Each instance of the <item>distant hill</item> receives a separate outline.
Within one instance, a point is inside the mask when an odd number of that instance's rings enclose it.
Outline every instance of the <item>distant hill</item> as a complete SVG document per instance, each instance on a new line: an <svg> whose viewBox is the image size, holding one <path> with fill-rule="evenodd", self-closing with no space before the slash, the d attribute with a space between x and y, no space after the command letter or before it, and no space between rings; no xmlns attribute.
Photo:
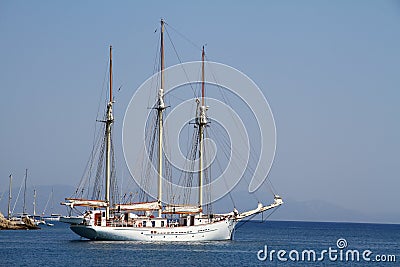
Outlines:
<svg viewBox="0 0 400 267"><path fill-rule="evenodd" d="M319 200L311 201L299 201L289 198L283 197L284 204L274 212L269 218L270 220L297 221L315 221L338 222L360 222L383 223L400 223L400 214L387 214L374 210L369 213L364 213L323 201ZM51 186L36 186L37 194L37 215L42 213L53 188L54 195L53 200L48 205L46 209L45 216L52 213L67 214L67 208L59 204L64 201L65 197L70 197L76 188L68 185L55 185ZM256 208L257 204L257 200L246 192L242 191L233 193L234 204L239 211ZM213 212L228 212L234 207L229 196L226 196L213 205ZM26 200L27 212L32 214L33 210L33 187L28 187ZM3 193L3 197L0 202L0 211L7 216L7 211L8 191L5 192L0 192L0 197ZM14 213L18 213L22 212L23 200L23 194L22 189L19 198L15 208ZM13 193L12 205L13 207L18 193L19 188L13 188ZM263 200L264 204L268 204L273 201L272 196ZM254 219L261 219L260 215Z"/></svg>
<svg viewBox="0 0 400 267"><path fill-rule="evenodd" d="M309 201L297 201L289 198L284 200L285 203L271 216L271 219L276 220L305 221L334 222L348 222L393 223L400 224L400 214L390 214L380 213L379 211L373 210L369 213L363 213L351 209L338 206L321 200Z"/></svg>
<svg viewBox="0 0 400 267"><path fill-rule="evenodd" d="M283 198L284 204L277 209L272 211L272 215L268 218L271 220L294 221L305 221L328 222L350 222L391 223L400 224L400 214L395 212L391 213L383 213L376 210L372 210L368 213L359 212L349 208L339 206L322 200L308 201L300 201L282 196ZM255 208L257 199L246 192L240 191L232 194L236 207L239 211ZM227 207L231 207L232 203L229 197L226 196L214 205L214 210L226 211ZM267 196L261 200L264 204L268 204L272 202L272 196ZM261 216L258 216L254 219L261 219ZM271 212L266 212L266 216Z"/></svg>

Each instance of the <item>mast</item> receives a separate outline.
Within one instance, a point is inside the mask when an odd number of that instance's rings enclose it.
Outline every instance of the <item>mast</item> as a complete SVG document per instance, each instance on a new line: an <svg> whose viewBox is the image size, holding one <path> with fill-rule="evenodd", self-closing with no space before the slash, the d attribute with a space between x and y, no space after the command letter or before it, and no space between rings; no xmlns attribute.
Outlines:
<svg viewBox="0 0 400 267"><path fill-rule="evenodd" d="M23 207L23 215L27 214L26 213L26 187L27 181L28 169L26 169L25 175L24 188L24 192Z"/></svg>
<svg viewBox="0 0 400 267"><path fill-rule="evenodd" d="M199 128L199 181L198 185L199 187L198 206L201 210L203 203L203 158L204 146L203 142L204 138L204 128L208 122L207 119L206 112L207 108L205 105L205 73L204 62L205 54L204 47L203 45L202 52L202 89L201 104L199 114L197 121ZM202 214L200 211L200 215Z"/></svg>
<svg viewBox="0 0 400 267"><path fill-rule="evenodd" d="M34 189L34 194L33 209L33 215L35 218L36 214L36 189Z"/></svg>
<svg viewBox="0 0 400 267"><path fill-rule="evenodd" d="M110 91L109 92L110 98L109 102L107 106L107 117L105 122L106 124L106 150L105 183L105 201L107 202L106 211L106 220L109 220L110 212L110 193L111 165L111 128L114 118L113 120L112 107L113 103L112 96L112 46L110 46L110 62L109 83L110 81L109 87Z"/></svg>
<svg viewBox="0 0 400 267"><path fill-rule="evenodd" d="M205 103L204 102L205 88L205 84L204 79L205 81L204 73L205 75L204 60L205 56L204 45L202 48L202 105L203 107Z"/></svg>
<svg viewBox="0 0 400 267"><path fill-rule="evenodd" d="M157 200L160 207L158 211L158 217L161 218L162 214L162 167L163 169L162 160L162 147L163 125L163 112L165 108L164 99L164 70L165 66L164 57L164 21L165 20L161 19L161 46L160 50L161 54L161 85L158 94L158 104L157 108L158 112L158 165L158 196Z"/></svg>
<svg viewBox="0 0 400 267"><path fill-rule="evenodd" d="M11 207L12 191L12 176L10 173L9 180L10 178L9 187L9 191L8 206L8 217L6 218L11 219Z"/></svg>

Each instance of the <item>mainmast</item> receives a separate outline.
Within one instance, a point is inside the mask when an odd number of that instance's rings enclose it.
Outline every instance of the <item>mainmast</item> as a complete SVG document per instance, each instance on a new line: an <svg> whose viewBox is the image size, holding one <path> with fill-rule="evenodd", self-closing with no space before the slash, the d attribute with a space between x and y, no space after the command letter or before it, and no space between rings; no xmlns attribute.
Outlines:
<svg viewBox="0 0 400 267"><path fill-rule="evenodd" d="M158 104L157 108L158 114L158 167L158 196L157 200L160 207L158 211L158 217L161 218L162 214L162 157L162 147L163 125L163 112L165 108L164 99L164 70L165 66L164 59L164 22L161 18L161 46L160 50L161 54L161 84L160 88L158 92Z"/></svg>
<svg viewBox="0 0 400 267"><path fill-rule="evenodd" d="M9 187L9 191L8 206L8 217L6 218L11 219L11 207L12 191L12 176L10 173L9 180L10 178Z"/></svg>
<svg viewBox="0 0 400 267"><path fill-rule="evenodd" d="M208 108L205 105L205 73L204 62L205 54L204 47L203 45L202 52L202 87L201 106L199 107L199 111L197 121L198 126L199 130L199 185L198 183L199 189L199 193L198 200L199 198L198 206L201 210L203 203L203 158L204 146L203 142L204 138L204 128L208 122L207 119L206 112Z"/></svg>
<svg viewBox="0 0 400 267"><path fill-rule="evenodd" d="M105 201L107 202L106 211L106 220L109 220L110 212L110 190L111 168L111 127L114 120L113 118L112 109L113 102L112 95L112 46L110 46L110 62L109 83L110 81L109 87L110 91L109 92L110 98L109 102L107 106L107 117L105 122L106 124L106 161L105 172L106 172L105 179L106 177L105 186Z"/></svg>

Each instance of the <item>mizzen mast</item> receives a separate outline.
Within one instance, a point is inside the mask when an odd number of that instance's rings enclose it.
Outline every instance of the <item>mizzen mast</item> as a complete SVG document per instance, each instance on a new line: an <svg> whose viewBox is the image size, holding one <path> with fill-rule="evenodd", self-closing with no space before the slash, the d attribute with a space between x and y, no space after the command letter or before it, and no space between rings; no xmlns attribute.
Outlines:
<svg viewBox="0 0 400 267"><path fill-rule="evenodd" d="M113 102L112 95L112 46L110 46L110 60L109 83L110 81L109 87L110 91L109 92L110 98L109 102L107 106L107 115L105 123L106 123L106 147L105 182L105 200L107 204L106 209L106 220L109 220L110 214L110 197L111 163L111 127L114 120L113 118L112 109Z"/></svg>
<svg viewBox="0 0 400 267"><path fill-rule="evenodd" d="M156 108L158 112L158 195L157 199L159 206L158 213L158 217L161 218L162 216L162 172L163 168L162 161L162 150L163 144L162 146L163 128L163 112L166 107L164 101L164 84L165 86L164 77L164 70L165 66L164 57L164 21L165 20L161 19L161 45L160 49L161 55L161 83L160 88L158 92L158 104Z"/></svg>

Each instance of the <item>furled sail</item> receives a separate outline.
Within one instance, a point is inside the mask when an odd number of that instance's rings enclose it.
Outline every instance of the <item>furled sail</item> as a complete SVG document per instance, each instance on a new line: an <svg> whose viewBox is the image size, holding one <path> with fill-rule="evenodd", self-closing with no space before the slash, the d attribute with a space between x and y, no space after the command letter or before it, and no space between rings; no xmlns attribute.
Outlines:
<svg viewBox="0 0 400 267"><path fill-rule="evenodd" d="M197 206L189 205L167 205L163 211L164 214L179 214L194 213L198 213L202 211L202 209Z"/></svg>
<svg viewBox="0 0 400 267"><path fill-rule="evenodd" d="M96 200L78 199L66 198L66 202L60 203L63 205L69 206L72 208L75 206L80 206L97 207L107 207L108 205L108 203L106 201L102 200Z"/></svg>
<svg viewBox="0 0 400 267"><path fill-rule="evenodd" d="M118 210L122 210L127 211L127 210L132 211L143 211L156 210L160 209L161 206L159 202L157 201L153 201L155 202L144 202L138 203L124 204L120 204L116 205L116 209Z"/></svg>

